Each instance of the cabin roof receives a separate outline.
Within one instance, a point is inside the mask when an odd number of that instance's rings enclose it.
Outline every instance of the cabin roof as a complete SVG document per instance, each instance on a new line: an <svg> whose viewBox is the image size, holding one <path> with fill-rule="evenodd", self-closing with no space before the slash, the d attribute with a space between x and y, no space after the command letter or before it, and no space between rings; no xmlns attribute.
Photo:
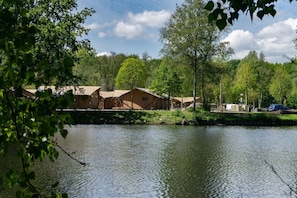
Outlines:
<svg viewBox="0 0 297 198"><path fill-rule="evenodd" d="M180 102L186 103L193 102L193 97L174 97L174 99L178 100ZM200 99L200 97L196 97L196 101Z"/></svg>
<svg viewBox="0 0 297 198"><path fill-rule="evenodd" d="M37 89L28 89L26 90L34 94L38 91L36 90L41 90L52 89L54 94L62 94L70 90L72 90L74 95L90 95L99 89L101 88L97 86L66 86L60 87L56 89L56 87L54 86L41 86Z"/></svg>
<svg viewBox="0 0 297 198"><path fill-rule="evenodd" d="M131 91L129 90L115 90L113 91L100 91L100 96L103 98L116 98L121 96Z"/></svg>

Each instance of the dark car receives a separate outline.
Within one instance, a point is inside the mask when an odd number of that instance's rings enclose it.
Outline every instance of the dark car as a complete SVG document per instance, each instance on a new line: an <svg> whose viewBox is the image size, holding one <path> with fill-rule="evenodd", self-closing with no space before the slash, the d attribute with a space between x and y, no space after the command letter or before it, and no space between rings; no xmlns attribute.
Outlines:
<svg viewBox="0 0 297 198"><path fill-rule="evenodd" d="M285 110L289 110L291 109L281 104L273 104L268 107L268 111L280 111L278 110L282 111Z"/></svg>

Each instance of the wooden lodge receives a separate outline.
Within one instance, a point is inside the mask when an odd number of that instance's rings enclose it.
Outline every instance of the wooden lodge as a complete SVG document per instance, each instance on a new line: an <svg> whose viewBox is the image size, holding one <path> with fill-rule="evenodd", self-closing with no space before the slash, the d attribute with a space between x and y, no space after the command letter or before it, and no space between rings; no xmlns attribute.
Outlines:
<svg viewBox="0 0 297 198"><path fill-rule="evenodd" d="M134 89L122 95L120 98L122 104L122 108L125 109L130 109L145 110L149 110L166 109L167 105L167 99L163 97L156 95L152 93L147 89L138 88L134 88Z"/></svg>
<svg viewBox="0 0 297 198"><path fill-rule="evenodd" d="M102 109L121 109L123 105L122 106L122 102L120 98L123 94L125 94L131 90L115 90L113 91L100 91L100 97L99 108Z"/></svg>
<svg viewBox="0 0 297 198"><path fill-rule="evenodd" d="M37 89L40 90L51 89L55 95L62 95L68 91L71 90L75 98L72 108L77 109L99 109L100 87L94 86L78 86L80 87L72 86L65 86L58 88L57 88L53 86L42 86ZM31 90L33 89L27 91L29 91L30 92L34 94L35 94L37 90Z"/></svg>
<svg viewBox="0 0 297 198"><path fill-rule="evenodd" d="M190 106L193 102L193 97L171 98L169 105L168 102L168 98L154 94L147 89L141 88L135 88L132 90L125 90L103 91L100 90L100 87L94 86L65 86L57 89L53 86L42 86L37 89L39 90L52 89L54 94L58 95L62 95L71 89L75 97L75 100L71 108L76 109L91 109L114 110L132 110L130 109L139 110L161 110L168 109L168 105L172 108L185 108ZM32 98L37 90L25 90L26 93ZM197 103L201 100L197 96L196 103Z"/></svg>
<svg viewBox="0 0 297 198"><path fill-rule="evenodd" d="M172 104L173 108L186 108L191 107L191 106L193 103L193 97L174 97L176 98L172 98ZM196 97L196 104L200 103L200 97Z"/></svg>
<svg viewBox="0 0 297 198"><path fill-rule="evenodd" d="M154 94L148 91L148 89L136 88L132 89L134 90L117 90L108 92L102 91L100 93L101 99L99 107L102 109L112 109L119 110L117 109L129 110L131 109L140 110L165 109L166 109L166 102L167 102L165 98Z"/></svg>

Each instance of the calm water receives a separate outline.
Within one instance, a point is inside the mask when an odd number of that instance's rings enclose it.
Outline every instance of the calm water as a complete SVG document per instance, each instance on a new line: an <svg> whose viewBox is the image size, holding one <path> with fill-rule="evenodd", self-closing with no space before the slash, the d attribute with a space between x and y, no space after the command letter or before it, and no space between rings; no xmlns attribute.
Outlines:
<svg viewBox="0 0 297 198"><path fill-rule="evenodd" d="M227 197L249 197L273 198L278 197L295 197L290 190L277 176L265 162L265 160L272 165L280 176L291 186L295 189L297 188L297 128L257 128L235 127L203 127L181 126L144 126L110 125L79 125L69 129L69 135L66 141L59 139L61 145L76 158L89 164L83 167L60 152L60 157L54 166L50 163L37 167L40 178L39 183L46 186L60 180L60 190L67 193L72 197L88 198L99 197L108 197L112 198L123 197L173 197Z"/></svg>

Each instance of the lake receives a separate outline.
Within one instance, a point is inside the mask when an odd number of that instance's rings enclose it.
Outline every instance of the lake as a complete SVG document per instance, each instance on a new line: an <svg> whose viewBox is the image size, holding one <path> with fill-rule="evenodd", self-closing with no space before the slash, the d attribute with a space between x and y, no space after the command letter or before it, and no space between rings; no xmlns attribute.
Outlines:
<svg viewBox="0 0 297 198"><path fill-rule="evenodd" d="M258 197L264 198L287 197L296 197L285 183L289 184L293 189L297 189L297 127L284 127L280 128L266 127L194 126L166 126L136 125L79 125L68 128L69 134L66 141L58 137L59 144L74 157L88 165L82 166L61 152L59 158L55 164L47 163L37 166L38 182L44 188L60 180L59 191L68 193L69 197L81 197L85 198L102 197L116 198L121 197L203 197L227 197ZM275 173L269 165L273 166Z"/></svg>

